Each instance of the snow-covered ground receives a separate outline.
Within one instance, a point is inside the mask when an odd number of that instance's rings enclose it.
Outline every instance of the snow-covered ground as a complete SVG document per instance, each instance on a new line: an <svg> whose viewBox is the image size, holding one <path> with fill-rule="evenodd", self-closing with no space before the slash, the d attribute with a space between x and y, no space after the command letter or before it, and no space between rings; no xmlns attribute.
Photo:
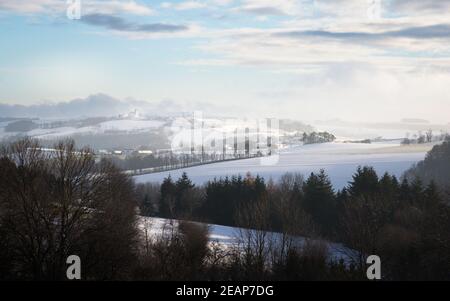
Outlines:
<svg viewBox="0 0 450 301"><path fill-rule="evenodd" d="M312 172L317 172L321 169L325 169L331 180L334 187L339 189L347 185L358 166L373 166L379 174L388 172L399 177L407 169L413 164L425 158L427 148L414 148L401 146L397 143L374 143L370 144L354 143L342 143L336 142L293 147L280 151L279 158L273 158L273 164L268 164L271 158L256 158L217 163L158 173L136 176L135 180L139 183L148 182L160 182L170 174L174 178L179 178L184 171L195 184L200 185L211 179L240 174L244 176L249 172L253 175L259 175L267 179L278 180L285 172L300 173L307 176Z"/></svg>
<svg viewBox="0 0 450 301"><path fill-rule="evenodd" d="M162 121L150 120L113 120L109 121L103 122L99 124L99 128L102 130L112 130L131 131L149 129L156 128L161 126L164 124Z"/></svg>
<svg viewBox="0 0 450 301"><path fill-rule="evenodd" d="M241 236L242 231L252 231L240 228L217 225L207 223L209 231L209 237L210 243L215 242L224 248L229 248L234 246L238 246ZM172 227L177 225L177 221L160 218L148 217L140 217L140 221L139 226L143 231L145 228L149 229L150 238L155 238L161 235L165 231L170 231ZM351 250L338 243L333 243L325 242L327 246L329 259L334 260L342 259L346 262L350 261ZM277 233L268 232L267 237L271 237L274 242L281 238L281 234ZM296 237L296 243L300 245L305 242L305 238L301 237Z"/></svg>
<svg viewBox="0 0 450 301"><path fill-rule="evenodd" d="M239 229L231 227L216 225L208 224L210 233L210 241L215 241L222 245L227 247L234 245L238 243L238 239ZM161 234L165 231L169 231L173 225L176 225L177 221L173 220L151 217L140 217L140 221L139 226L143 229L146 227L151 230L148 232L154 237Z"/></svg>
<svg viewBox="0 0 450 301"><path fill-rule="evenodd" d="M450 124L413 123L404 123L400 122L388 123L384 122L376 123L357 123L340 121L332 122L316 122L312 121L307 123L310 124L319 131L327 131L335 135L340 140L354 140L373 139L381 137L384 139L401 139L407 137L412 137L420 133L424 134L426 132L431 129L434 135L437 135L450 132Z"/></svg>
<svg viewBox="0 0 450 301"><path fill-rule="evenodd" d="M342 140L373 139L380 137L387 139L397 139L406 137L407 133L412 134L417 133L417 131L401 128L374 128L359 126L343 126L335 125L331 126L323 125L314 125L320 131L327 131L334 134L337 138Z"/></svg>

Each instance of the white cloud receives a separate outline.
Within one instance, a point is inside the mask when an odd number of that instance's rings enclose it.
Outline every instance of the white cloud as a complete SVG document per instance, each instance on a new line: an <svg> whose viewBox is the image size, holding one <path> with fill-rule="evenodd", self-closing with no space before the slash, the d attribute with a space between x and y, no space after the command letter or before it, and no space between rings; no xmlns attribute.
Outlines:
<svg viewBox="0 0 450 301"><path fill-rule="evenodd" d="M350 32L304 31L294 28L254 29L242 29L202 32L203 36L208 38L207 42L198 44L194 47L208 54L211 59L203 59L196 62L208 65L217 66L218 58L223 66L227 61L229 65L242 65L259 67L279 72L285 68L291 72L297 69L300 74L305 70L315 70L319 72L326 69L328 65L348 63L363 65L372 65L378 68L398 72L415 72L426 66L431 70L445 70L449 65L450 57L449 36L435 39L425 39L419 34L415 35L406 29L402 31L386 32L374 31L375 37L369 32ZM445 68L435 68L437 66Z"/></svg>
<svg viewBox="0 0 450 301"><path fill-rule="evenodd" d="M171 38L171 39L178 38L182 39L190 38L194 38L202 35L204 29L196 24L191 23L191 24L182 25L183 30L169 31L144 31L146 30L137 31L111 30L111 33L118 36L128 39L133 40L158 39L162 39Z"/></svg>
<svg viewBox="0 0 450 301"><path fill-rule="evenodd" d="M221 6L226 6L230 5L235 1L233 0L210 0L211 3Z"/></svg>
<svg viewBox="0 0 450 301"><path fill-rule="evenodd" d="M236 11L250 13L258 15L295 15L299 10L301 1L291 0L243 0L239 6L234 9Z"/></svg>
<svg viewBox="0 0 450 301"><path fill-rule="evenodd" d="M195 9L206 8L207 6L208 5L204 2L196 1L186 1L178 3L165 2L161 3L161 7L167 9L173 9L182 11L185 10L190 10Z"/></svg>
<svg viewBox="0 0 450 301"><path fill-rule="evenodd" d="M217 7L225 7L230 5L235 1L233 0L205 0L201 1L195 0L186 0L188 1L177 2L179 3L167 2L162 2L159 6L165 9L173 9L181 11L185 10L200 9L205 9Z"/></svg>
<svg viewBox="0 0 450 301"><path fill-rule="evenodd" d="M61 1L53 0L38 0L34 1L20 0L0 0L0 9L3 10L12 11L18 13L32 14L45 12L57 10L59 11L63 10L66 6L65 2Z"/></svg>
<svg viewBox="0 0 450 301"><path fill-rule="evenodd" d="M126 13L138 15L150 15L154 13L152 9L146 5L140 4L134 1L128 1L130 0L122 1L117 0L115 1L87 1L86 4L88 9L92 9L94 12L103 13Z"/></svg>
<svg viewBox="0 0 450 301"><path fill-rule="evenodd" d="M111 1L91 0L81 0L81 8L82 14L97 13L111 14L116 13L124 13L138 15L149 15L153 13L153 11L150 7L131 0L115 0ZM27 0L0 0L0 10L10 11L11 12L21 14L51 14L64 13L68 7L67 1L63 0L35 0L31 1Z"/></svg>
<svg viewBox="0 0 450 301"><path fill-rule="evenodd" d="M202 19L200 25L186 23L187 30L175 32L111 31L128 39L198 38L192 47L197 51L186 60L173 62L189 68L207 66L208 71L214 68L238 67L253 68L259 73L268 73L275 78L288 76L297 80L291 89L286 88L286 109L281 104L279 109L299 115L293 108L297 101L302 103L302 112L305 116L312 115L325 106L330 113L350 118L355 114L347 109L352 106L355 112L369 112L365 117L369 118L371 113L396 118L405 110L405 116L418 112L432 119L435 108L423 105L425 100L441 105L443 113L450 110L446 89L450 84L450 1L413 0L409 1L397 0L239 0L193 0L180 2L162 2L160 8L175 10L181 21L185 11L196 9L213 10L226 16L219 29ZM137 15L146 15L154 12L141 1L94 1L84 0L86 11L106 14L125 13ZM65 1L45 0L26 1L20 0L0 0L0 9L28 14L40 14L65 10ZM211 14L204 13L201 17L208 18ZM316 104L304 105L312 100ZM393 108L385 113L387 107Z"/></svg>

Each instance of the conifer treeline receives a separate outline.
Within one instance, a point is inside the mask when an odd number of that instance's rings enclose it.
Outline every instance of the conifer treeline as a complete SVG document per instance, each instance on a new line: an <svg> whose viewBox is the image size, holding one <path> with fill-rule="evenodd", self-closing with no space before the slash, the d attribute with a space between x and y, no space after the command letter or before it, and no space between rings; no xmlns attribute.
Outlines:
<svg viewBox="0 0 450 301"><path fill-rule="evenodd" d="M267 230L341 242L355 251L351 256L358 269L363 270L366 265L365 260L367 254L375 254L387 260L383 266L386 279L450 279L450 210L448 196L432 181L425 186L418 178L412 181L405 179L401 181L387 173L380 177L372 167L364 166L357 169L351 182L342 190L334 191L326 172L311 173L306 180L301 175L285 174L278 183L251 176L215 179L200 187L193 185L186 174L176 181L166 178L158 191L145 194L148 199L152 193L154 200L149 203L153 215L169 218L187 219L231 226L243 226L258 229L262 226ZM239 218L244 210L253 210L256 215L258 206L266 207L265 222L256 224L244 223Z"/></svg>

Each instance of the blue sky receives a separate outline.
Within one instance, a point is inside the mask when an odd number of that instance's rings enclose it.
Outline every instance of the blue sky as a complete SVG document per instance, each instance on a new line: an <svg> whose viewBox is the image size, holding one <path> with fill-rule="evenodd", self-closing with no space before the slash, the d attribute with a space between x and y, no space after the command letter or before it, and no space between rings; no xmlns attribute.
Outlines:
<svg viewBox="0 0 450 301"><path fill-rule="evenodd" d="M132 98L153 102L169 99L184 104L205 103L233 113L247 113L304 119L395 120L414 117L426 118L438 122L449 122L450 102L447 89L450 85L450 1L412 0L209 0L185 1L81 0L81 20L67 19L67 0L0 0L0 103L29 104L66 101L96 93L105 93L121 99Z"/></svg>

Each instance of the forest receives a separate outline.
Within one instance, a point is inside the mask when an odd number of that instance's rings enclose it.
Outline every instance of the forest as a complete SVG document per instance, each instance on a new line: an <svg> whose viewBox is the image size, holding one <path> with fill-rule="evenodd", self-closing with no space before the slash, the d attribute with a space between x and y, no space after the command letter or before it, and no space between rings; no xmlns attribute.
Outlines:
<svg viewBox="0 0 450 301"><path fill-rule="evenodd" d="M423 177L425 163L419 163L414 178L406 176L400 179L388 174L379 175L370 166L362 166L355 171L353 179L344 189L335 192L325 171L308 175L286 174L277 182L250 175L212 180L200 186L193 185L186 173L178 179L167 178L160 184L135 184L132 179L106 160L97 165L89 148L78 149L72 140L58 142L51 153L44 152L37 141L25 139L2 147L0 160L0 279L5 280L65 280L66 257L74 253L81 257L84 280L366 280L366 257L372 253L381 257L383 266L383 280L450 280L450 215L448 187L438 173L431 179ZM208 239L209 230L206 223L241 227L240 244L234 248L224 249ZM153 235L139 221L141 216L166 217L168 225L162 233ZM348 248L350 261L329 259L326 242L338 242ZM448 142L432 150L425 160L437 157L448 158ZM305 238L302 244L295 243L300 236ZM279 233L280 241L268 233Z"/></svg>

